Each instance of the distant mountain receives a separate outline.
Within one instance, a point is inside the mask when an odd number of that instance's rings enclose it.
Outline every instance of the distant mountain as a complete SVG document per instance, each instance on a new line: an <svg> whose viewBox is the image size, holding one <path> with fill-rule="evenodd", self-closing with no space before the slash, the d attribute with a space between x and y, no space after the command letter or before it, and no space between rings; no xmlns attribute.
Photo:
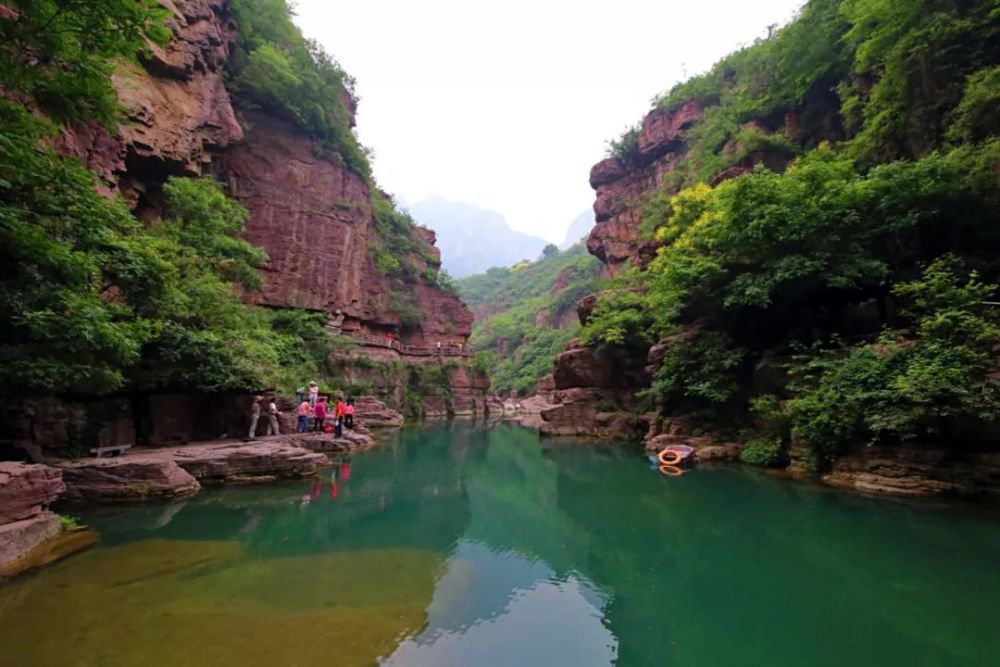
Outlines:
<svg viewBox="0 0 1000 667"><path fill-rule="evenodd" d="M484 274L467 277L455 283L464 302L474 311L476 319L468 345L472 351L486 353L485 358L490 367L491 388L503 394L515 389L522 396L534 393L539 379L552 372L553 360L579 332L580 326L576 305L582 297L598 290L599 260L589 254L583 244L579 242L568 249L530 263L519 264L511 268L491 268Z"/></svg>
<svg viewBox="0 0 1000 667"><path fill-rule="evenodd" d="M595 222L594 214L592 209L588 209L576 217L571 223L568 229L564 240L559 247L562 250L566 250L589 235L591 229Z"/></svg>
<svg viewBox="0 0 1000 667"><path fill-rule="evenodd" d="M507 224L502 215L492 211L481 209L469 203L452 201L439 196L431 196L409 207L409 211L418 223L434 230L437 234L437 246L441 251L443 267L452 277L459 278L483 272L492 267L511 266L523 260L536 260L548 242L541 238L513 230Z"/></svg>

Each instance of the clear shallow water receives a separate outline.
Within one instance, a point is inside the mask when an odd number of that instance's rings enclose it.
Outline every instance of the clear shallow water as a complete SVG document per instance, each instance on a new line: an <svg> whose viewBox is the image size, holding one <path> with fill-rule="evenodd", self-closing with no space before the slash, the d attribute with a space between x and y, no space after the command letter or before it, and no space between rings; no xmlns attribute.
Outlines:
<svg viewBox="0 0 1000 667"><path fill-rule="evenodd" d="M542 665L994 665L1000 657L1000 516L973 507L915 505L851 497L737 468L703 468L673 480L652 472L631 448L544 440L521 428L457 423L404 430L383 448L353 458L349 480L340 479L333 495L327 471L319 482L215 490L179 503L105 508L84 512L84 519L103 534L103 545L0 589L0 665Z"/></svg>

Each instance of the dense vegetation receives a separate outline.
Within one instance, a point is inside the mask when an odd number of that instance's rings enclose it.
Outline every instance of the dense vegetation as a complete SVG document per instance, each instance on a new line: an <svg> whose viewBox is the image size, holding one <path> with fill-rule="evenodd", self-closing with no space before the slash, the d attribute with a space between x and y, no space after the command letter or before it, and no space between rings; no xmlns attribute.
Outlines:
<svg viewBox="0 0 1000 667"><path fill-rule="evenodd" d="M931 442L997 444L998 389L1000 242L999 121L1000 7L992 0L811 0L792 24L723 60L708 73L677 86L657 102L672 109L695 99L706 109L690 131L688 160L644 206L643 233L659 247L654 260L626 270L596 309L583 338L593 344L632 348L639 355L653 343L665 342L664 357L646 397L666 414L692 412L719 426L754 423L749 461L771 465L792 442L809 446L819 466L857 443ZM762 167L713 187L705 184L723 169L762 149L781 151L792 165L780 175ZM627 135L611 147L626 160L637 151Z"/></svg>
<svg viewBox="0 0 1000 667"><path fill-rule="evenodd" d="M292 10L287 0L229 0L238 28L238 39L229 66L236 99L248 107L258 106L285 116L299 125L356 173L370 179L371 171L367 155L351 131L350 112L346 106L354 94L354 81L320 45L304 38L292 21Z"/></svg>
<svg viewBox="0 0 1000 667"><path fill-rule="evenodd" d="M575 309L580 298L596 290L599 261L587 254L584 245L580 243L561 253L551 244L545 248L542 258L535 262L523 262L511 268L492 267L486 273L465 278L457 282L462 299L478 314L469 346L477 352L476 363L478 368L490 374L492 389L501 392L516 390L522 395L533 392L538 380L551 372L553 360L580 331Z"/></svg>

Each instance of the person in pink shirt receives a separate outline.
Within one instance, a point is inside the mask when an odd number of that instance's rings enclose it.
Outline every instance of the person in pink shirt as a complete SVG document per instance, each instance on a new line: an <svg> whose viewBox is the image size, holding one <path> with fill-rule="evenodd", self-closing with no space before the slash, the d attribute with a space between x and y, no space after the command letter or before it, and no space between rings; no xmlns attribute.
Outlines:
<svg viewBox="0 0 1000 667"><path fill-rule="evenodd" d="M326 399L321 397L316 404L314 410L314 432L323 432L323 429L327 415L327 407L325 401Z"/></svg>
<svg viewBox="0 0 1000 667"><path fill-rule="evenodd" d="M297 433L306 433L309 429L309 420L311 412L310 404L307 400L303 400L299 405L297 409Z"/></svg>
<svg viewBox="0 0 1000 667"><path fill-rule="evenodd" d="M346 403L344 417L344 426L353 430L355 409L355 403L353 397L348 397Z"/></svg>

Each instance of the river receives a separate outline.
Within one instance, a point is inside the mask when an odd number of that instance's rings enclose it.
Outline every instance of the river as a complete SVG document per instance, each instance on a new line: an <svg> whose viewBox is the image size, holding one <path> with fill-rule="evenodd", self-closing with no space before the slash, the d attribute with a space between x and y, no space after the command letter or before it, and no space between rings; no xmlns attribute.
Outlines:
<svg viewBox="0 0 1000 667"><path fill-rule="evenodd" d="M222 665L558 666L619 665L989 665L1000 655L1000 516L987 509L968 505L914 504L854 497L736 467L701 468L672 479L651 470L633 447L546 440L521 427L459 422L404 429L375 451L364 453L315 481L219 489L176 503L93 508L76 512L103 536L102 545L0 588L0 664L13 666Z"/></svg>

